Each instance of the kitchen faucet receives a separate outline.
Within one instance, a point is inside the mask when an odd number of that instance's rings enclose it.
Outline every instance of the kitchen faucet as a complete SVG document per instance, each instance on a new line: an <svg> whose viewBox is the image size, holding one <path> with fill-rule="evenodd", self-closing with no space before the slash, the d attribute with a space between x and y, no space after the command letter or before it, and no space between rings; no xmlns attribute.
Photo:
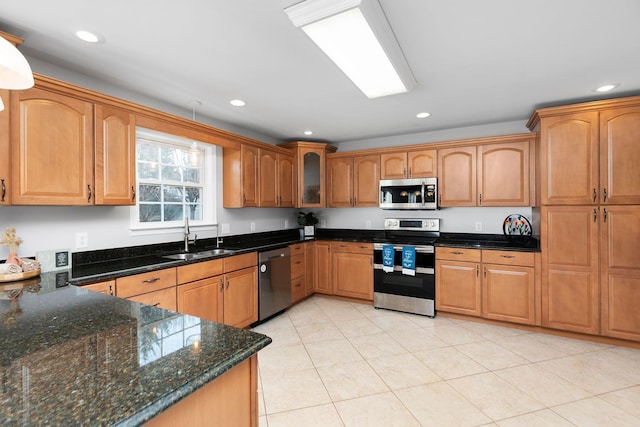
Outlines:
<svg viewBox="0 0 640 427"><path fill-rule="evenodd" d="M219 248L221 243L223 243L223 239L219 237L219 224L215 224L216 232L216 248Z"/></svg>
<svg viewBox="0 0 640 427"><path fill-rule="evenodd" d="M197 239L197 234L194 234L194 238L190 242L189 237L190 233L189 226L189 220L187 216L185 216L184 235L184 252L189 252L189 244L195 244Z"/></svg>

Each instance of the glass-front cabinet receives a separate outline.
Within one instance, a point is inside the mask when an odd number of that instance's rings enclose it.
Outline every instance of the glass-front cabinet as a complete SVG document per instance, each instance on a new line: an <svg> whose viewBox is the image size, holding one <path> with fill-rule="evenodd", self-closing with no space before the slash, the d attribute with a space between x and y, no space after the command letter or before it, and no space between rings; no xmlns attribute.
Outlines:
<svg viewBox="0 0 640 427"><path fill-rule="evenodd" d="M309 208L326 206L326 191L325 164L326 154L331 153L336 151L336 147L323 143L297 141L279 145L282 147L292 149L296 151L296 157L298 184L296 207L305 207Z"/></svg>

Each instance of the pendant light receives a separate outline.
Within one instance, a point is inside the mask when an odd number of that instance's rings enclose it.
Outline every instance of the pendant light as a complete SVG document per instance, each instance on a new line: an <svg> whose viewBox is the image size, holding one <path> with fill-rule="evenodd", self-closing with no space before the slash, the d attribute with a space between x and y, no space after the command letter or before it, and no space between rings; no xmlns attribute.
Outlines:
<svg viewBox="0 0 640 427"><path fill-rule="evenodd" d="M198 149L198 145L196 141L193 141L189 150L189 164L194 167L198 165L200 156L200 150ZM192 121L196 122L196 107L201 106L201 101L193 100L189 102L192 108Z"/></svg>
<svg viewBox="0 0 640 427"><path fill-rule="evenodd" d="M0 89L18 90L31 88L34 84L33 73L27 61L20 51L15 47L14 43L10 42L7 38L15 40L18 44L21 40L11 36L9 34L0 32ZM5 108L0 98L0 111Z"/></svg>

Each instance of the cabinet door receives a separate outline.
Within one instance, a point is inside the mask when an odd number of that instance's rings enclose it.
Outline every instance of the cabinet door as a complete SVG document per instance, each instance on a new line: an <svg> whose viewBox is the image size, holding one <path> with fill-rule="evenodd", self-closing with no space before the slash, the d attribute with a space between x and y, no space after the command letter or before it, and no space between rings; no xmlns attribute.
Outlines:
<svg viewBox="0 0 640 427"><path fill-rule="evenodd" d="M373 254L368 254L333 251L331 266L333 286L333 293L337 295L373 301Z"/></svg>
<svg viewBox="0 0 640 427"><path fill-rule="evenodd" d="M83 289L86 289L101 293L108 295L115 295L115 280L106 281L97 283L90 284L82 286Z"/></svg>
<svg viewBox="0 0 640 427"><path fill-rule="evenodd" d="M244 269L225 274L224 307L224 311L223 316L225 324L241 328L247 327L258 320L257 266Z"/></svg>
<svg viewBox="0 0 640 427"><path fill-rule="evenodd" d="M480 263L463 262L444 260L436 260L436 309L442 311L458 313L476 316L482 315L481 302L481 288L480 267Z"/></svg>
<svg viewBox="0 0 640 427"><path fill-rule="evenodd" d="M135 118L134 114L115 108L95 104L95 205L135 205L136 170L135 165Z"/></svg>
<svg viewBox="0 0 640 427"><path fill-rule="evenodd" d="M554 117L542 118L541 123L541 136L540 153L541 165L540 181L541 203L551 205L574 204L597 204L598 196L598 112L586 112Z"/></svg>
<svg viewBox="0 0 640 427"><path fill-rule="evenodd" d="M13 204L30 205L89 205L94 203L94 179L93 103L35 88L13 92L11 100L11 135L12 159L11 200Z"/></svg>
<svg viewBox="0 0 640 427"><path fill-rule="evenodd" d="M134 296L128 298L129 300L173 311L176 311L176 287L168 288L147 293Z"/></svg>
<svg viewBox="0 0 640 427"><path fill-rule="evenodd" d="M242 181L242 207L258 207L258 187L257 185L259 177L259 149L251 146L243 145L242 148L241 165Z"/></svg>
<svg viewBox="0 0 640 427"><path fill-rule="evenodd" d="M479 190L478 201L479 206L529 206L530 187L529 182L530 175L529 166L529 141L511 143L484 145L478 146L478 186Z"/></svg>
<svg viewBox="0 0 640 427"><path fill-rule="evenodd" d="M407 153L403 152L382 154L380 156L381 171L380 176L381 179L401 179L407 177Z"/></svg>
<svg viewBox="0 0 640 427"><path fill-rule="evenodd" d="M601 286L602 308L602 333L609 336L639 341L640 337L640 272L640 265L638 261L638 243L640 239L640 206L608 206L602 211L606 213L601 234Z"/></svg>
<svg viewBox="0 0 640 427"><path fill-rule="evenodd" d="M361 207L377 207L379 204L379 171L380 159L378 155L371 155L369 156L356 156L353 161L354 177L353 185L354 199L354 206Z"/></svg>
<svg viewBox="0 0 640 427"><path fill-rule="evenodd" d="M298 179L300 191L298 197L299 207L325 207L326 202L325 163L325 156L324 149L305 148L299 148L298 154L300 158L298 160Z"/></svg>
<svg viewBox="0 0 640 427"><path fill-rule="evenodd" d="M315 288L315 267L316 247L315 242L308 242L304 244L305 248L305 282L306 286L305 295L309 295L313 293Z"/></svg>
<svg viewBox="0 0 640 427"><path fill-rule="evenodd" d="M216 322L223 322L223 276L217 276L178 286L177 289L177 311L181 313L190 315Z"/></svg>
<svg viewBox="0 0 640 427"><path fill-rule="evenodd" d="M279 176L278 183L279 181L279 192L278 207L294 207L295 203L296 178L295 171L295 157L283 154L279 154L279 164L278 168Z"/></svg>
<svg viewBox="0 0 640 427"><path fill-rule="evenodd" d="M440 198L439 203L440 206L476 206L476 147L474 146L438 150L438 165Z"/></svg>
<svg viewBox="0 0 640 427"><path fill-rule="evenodd" d="M0 96L6 108L0 112L0 206L10 204L10 194L8 190L10 179L10 149L9 112L9 103L10 105L9 91L4 89L0 89Z"/></svg>
<svg viewBox="0 0 640 427"><path fill-rule="evenodd" d="M331 277L331 269L330 246L329 242L323 241L317 241L315 244L315 289L316 293L331 294L332 292Z"/></svg>
<svg viewBox="0 0 640 427"><path fill-rule="evenodd" d="M408 173L409 178L437 177L437 150L423 150L421 151L411 151L407 153L407 159L409 168Z"/></svg>
<svg viewBox="0 0 640 427"><path fill-rule="evenodd" d="M595 334L599 332L599 286L598 273L599 269L598 232L599 213L597 208L589 206L542 207L541 229L542 255L542 326L578 332Z"/></svg>
<svg viewBox="0 0 640 427"><path fill-rule="evenodd" d="M600 173L601 203L614 204L640 204L640 152L640 107L614 109L600 112Z"/></svg>
<svg viewBox="0 0 640 427"><path fill-rule="evenodd" d="M259 197L258 206L263 207L276 207L278 204L278 162L277 153L266 150L259 150L259 168L260 174L259 181L259 190L258 195Z"/></svg>
<svg viewBox="0 0 640 427"><path fill-rule="evenodd" d="M491 264L483 264L483 285L482 298L483 316L492 319L525 324L535 324L535 275L533 267Z"/></svg>
<svg viewBox="0 0 640 427"><path fill-rule="evenodd" d="M327 158L328 190L328 194L327 207L349 207L353 206L353 157L339 157L337 158Z"/></svg>

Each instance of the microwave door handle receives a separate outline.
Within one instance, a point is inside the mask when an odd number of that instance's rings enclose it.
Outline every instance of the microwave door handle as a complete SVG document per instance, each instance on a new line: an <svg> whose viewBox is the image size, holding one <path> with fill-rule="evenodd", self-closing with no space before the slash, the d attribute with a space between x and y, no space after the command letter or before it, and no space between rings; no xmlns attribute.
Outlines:
<svg viewBox="0 0 640 427"><path fill-rule="evenodd" d="M425 205L425 182L423 181L421 185L421 201L423 208Z"/></svg>

